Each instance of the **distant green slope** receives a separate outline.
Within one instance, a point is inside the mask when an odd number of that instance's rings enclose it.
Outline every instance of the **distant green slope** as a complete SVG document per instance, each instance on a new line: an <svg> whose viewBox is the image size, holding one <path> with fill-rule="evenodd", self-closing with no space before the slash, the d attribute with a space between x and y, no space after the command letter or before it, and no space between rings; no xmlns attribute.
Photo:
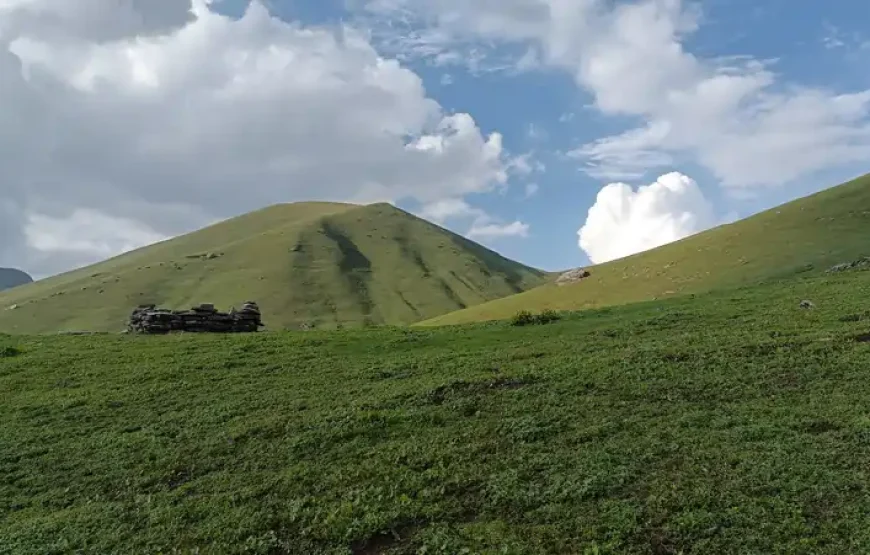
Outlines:
<svg viewBox="0 0 870 555"><path fill-rule="evenodd" d="M406 324L518 292L542 284L547 274L504 258L487 249L385 203L365 206L329 203L300 203L275 206L239 217L181 237L138 250L95 265L0 294L0 332L37 333L72 330L121 331L132 308L146 302L179 309L208 301L226 309L251 299L260 303L268 329L316 325Z"/></svg>
<svg viewBox="0 0 870 555"><path fill-rule="evenodd" d="M27 284L32 282L34 280L26 273L17 269L5 268L0 268L0 291Z"/></svg>
<svg viewBox="0 0 870 555"><path fill-rule="evenodd" d="M522 293L431 319L419 325L443 325L508 318L520 310L576 310L629 303L752 283L765 279L788 276L803 271L822 271L835 264L870 254L870 174L844 184L786 204L732 224L722 226L656 249L590 268L591 276L577 283L561 287L550 284Z"/></svg>

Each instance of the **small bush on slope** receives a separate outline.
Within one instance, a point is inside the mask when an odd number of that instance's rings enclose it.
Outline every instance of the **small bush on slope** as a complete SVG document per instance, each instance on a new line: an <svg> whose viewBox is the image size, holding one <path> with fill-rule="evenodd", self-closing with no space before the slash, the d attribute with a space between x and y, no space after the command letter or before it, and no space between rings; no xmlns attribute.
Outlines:
<svg viewBox="0 0 870 555"><path fill-rule="evenodd" d="M520 311L510 320L510 324L517 327L522 326L540 324L548 324L560 320L561 318L555 311L549 310L545 310L540 313L541 314L535 315L528 311Z"/></svg>

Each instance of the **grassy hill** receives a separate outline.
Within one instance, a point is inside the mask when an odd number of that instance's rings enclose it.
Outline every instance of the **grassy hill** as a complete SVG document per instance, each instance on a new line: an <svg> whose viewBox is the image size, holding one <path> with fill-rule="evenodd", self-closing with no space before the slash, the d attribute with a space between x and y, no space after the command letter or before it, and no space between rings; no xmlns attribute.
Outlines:
<svg viewBox="0 0 870 555"><path fill-rule="evenodd" d="M178 309L209 301L225 309L251 299L260 303L266 324L271 330L307 324L321 326L376 324L406 324L518 292L543 283L547 274L514 262L446 230L384 203L365 206L329 203L301 203L274 206L211 226L196 232L126 254L95 265L0 294L0 332L35 333L71 330L120 331L134 306L147 302ZM15 304L16 310L3 310Z"/></svg>
<svg viewBox="0 0 870 555"><path fill-rule="evenodd" d="M758 214L749 218L713 229L659 248L590 268L591 277L567 286L546 285L526 292L431 319L420 325L440 325L508 318L521 310L576 310L628 303L738 286L808 271L821 272L835 264L870 255L868 236L870 229L870 175Z"/></svg>
<svg viewBox="0 0 870 555"><path fill-rule="evenodd" d="M868 272L854 271L710 294L583 312L546 326L512 327L505 323L437 328L262 333L242 336L0 336L0 538L0 552L26 555L72 553L448 554L467 553L539 554L794 553L870 553L870 417ZM813 300L815 310L797 308L802 299Z"/></svg>
<svg viewBox="0 0 870 555"><path fill-rule="evenodd" d="M34 280L26 273L16 269L4 268L0 268L0 291L27 284L32 282Z"/></svg>

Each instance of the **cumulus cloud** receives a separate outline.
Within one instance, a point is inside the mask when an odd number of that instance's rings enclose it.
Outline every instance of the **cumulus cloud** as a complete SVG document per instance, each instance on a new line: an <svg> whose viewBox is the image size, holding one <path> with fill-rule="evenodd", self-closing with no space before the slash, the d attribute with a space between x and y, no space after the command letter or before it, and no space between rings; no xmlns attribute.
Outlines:
<svg viewBox="0 0 870 555"><path fill-rule="evenodd" d="M571 74L579 87L591 94L594 107L604 115L636 118L644 122L638 127L579 146L572 153L594 178L632 179L673 164L675 157L689 156L706 167L731 191L753 187L782 185L822 169L866 160L870 155L870 91L844 92L814 88L784 81L769 62L748 57L719 58L698 56L687 49L688 38L700 29L701 11L680 0L636 0L616 3L605 0L509 0L470 2L462 0L372 0L369 8L384 16L401 12L403 20L428 28L442 49L470 43L531 46L538 49L541 62Z"/></svg>
<svg viewBox="0 0 870 555"><path fill-rule="evenodd" d="M589 210L585 224L578 231L579 245L593 263L599 264L665 245L709 228L718 223L712 206L693 179L676 171L661 176L654 183L640 187L636 190L624 183L619 182L606 185L598 193L595 203Z"/></svg>
<svg viewBox="0 0 870 555"><path fill-rule="evenodd" d="M207 1L151 0L56 2L49 0L0 1L0 209L3 213L0 264L22 266L39 276L65 270L111 252L126 249L272 203L300 200L395 201L412 198L424 204L489 191L506 183L511 164L498 133L484 134L469 114L448 114L427 95L419 76L377 53L365 35L350 28L329 29L305 26L273 17L263 4L255 0L239 20L215 13Z"/></svg>
<svg viewBox="0 0 870 555"><path fill-rule="evenodd" d="M192 8L204 9L205 4L200 0L194 6L190 0L118 0L108 2L104 0L77 0L68 2L45 0L5 0L0 3L0 13L4 14L0 22L0 33L8 36L17 34L24 29L29 36L50 37L52 41L58 41L84 38L98 42L108 41L133 35L150 35L177 28L193 18Z"/></svg>

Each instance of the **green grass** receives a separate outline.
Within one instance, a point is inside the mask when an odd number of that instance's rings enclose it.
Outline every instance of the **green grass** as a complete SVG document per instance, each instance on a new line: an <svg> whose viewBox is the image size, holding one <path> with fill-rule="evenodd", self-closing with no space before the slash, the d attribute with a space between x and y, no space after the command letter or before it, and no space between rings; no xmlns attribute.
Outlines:
<svg viewBox="0 0 870 555"><path fill-rule="evenodd" d="M133 308L146 302L181 309L210 301L225 310L249 300L258 301L269 329L297 328L303 325L322 327L406 324L525 290L545 282L547 274L514 262L465 239L386 204L362 206L330 203L302 203L274 206L85 268L0 294L0 332L37 333L77 330L120 331Z"/></svg>
<svg viewBox="0 0 870 555"><path fill-rule="evenodd" d="M789 553L839 554L870 552L870 343L864 343L870 327L870 272L854 271L823 277L807 277L689 297L567 314L545 325L511 326L509 322L438 328L261 333L241 336L0 336L0 554L105 553L445 553L542 554ZM804 298L816 304L812 311L797 308Z"/></svg>
<svg viewBox="0 0 870 555"><path fill-rule="evenodd" d="M433 318L420 325L441 325L509 318L521 310L580 310L676 296L750 284L805 272L822 272L835 264L868 255L867 239L870 228L870 174L839 186L786 204L732 224L722 226L656 249L590 268L591 276L578 283L560 287L551 283L522 293Z"/></svg>

